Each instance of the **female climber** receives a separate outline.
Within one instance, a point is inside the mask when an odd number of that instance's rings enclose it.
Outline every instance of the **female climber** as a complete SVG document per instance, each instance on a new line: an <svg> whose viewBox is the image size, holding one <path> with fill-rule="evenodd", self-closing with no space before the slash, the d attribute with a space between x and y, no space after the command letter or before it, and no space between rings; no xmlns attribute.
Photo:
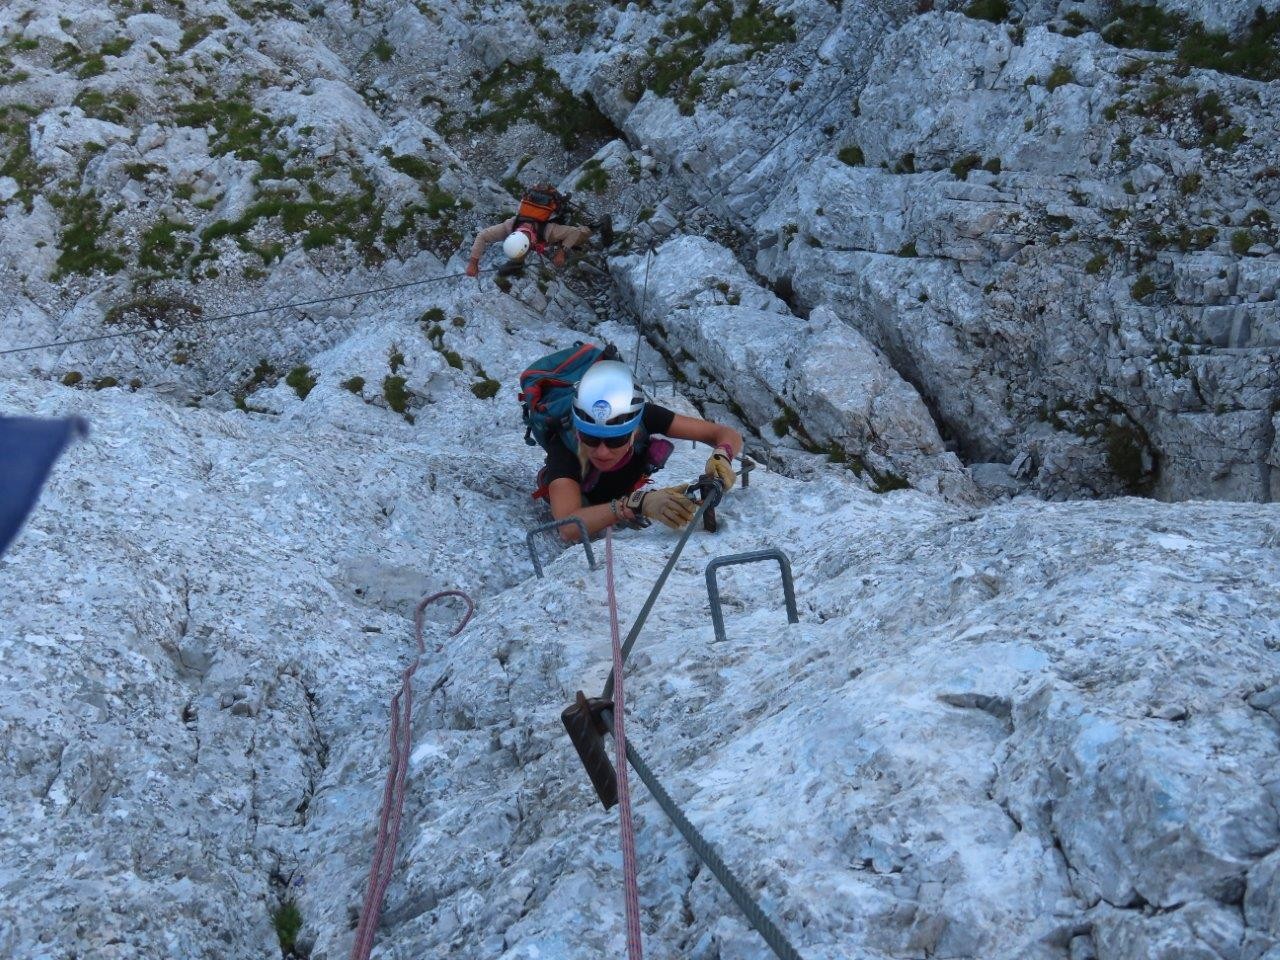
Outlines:
<svg viewBox="0 0 1280 960"><path fill-rule="evenodd" d="M637 393L630 370L621 361L608 359L591 364L578 383L572 407L572 441L576 441L576 453L559 435L548 439L545 465L539 475L539 494L546 494L556 520L576 516L582 520L590 536L616 523L644 525L654 519L672 528L683 528L695 515L697 504L685 494L685 486L646 488L650 474L662 467L672 449L671 439L698 440L714 448L704 473L719 480L727 492L736 479L730 461L742 452L742 436L731 427L679 414L646 400ZM574 524L559 528L564 540L575 543L581 534Z"/></svg>

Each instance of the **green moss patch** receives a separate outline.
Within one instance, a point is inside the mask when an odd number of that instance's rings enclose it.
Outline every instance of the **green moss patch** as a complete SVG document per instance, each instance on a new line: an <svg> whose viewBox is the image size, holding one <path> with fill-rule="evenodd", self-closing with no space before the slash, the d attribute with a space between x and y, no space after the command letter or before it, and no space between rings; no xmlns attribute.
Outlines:
<svg viewBox="0 0 1280 960"><path fill-rule="evenodd" d="M126 324L133 327L143 325L156 329L166 326L181 325L188 323L204 314L200 304L174 296L150 295L138 297L110 308L104 316L104 325Z"/></svg>
<svg viewBox="0 0 1280 960"><path fill-rule="evenodd" d="M1004 0L972 0L965 9L964 14L972 18L984 20L995 23L1003 22L1008 19L1010 12L1009 4Z"/></svg>
<svg viewBox="0 0 1280 960"><path fill-rule="evenodd" d="M0 108L0 177L10 177L18 183L16 198L22 202L26 211L30 212L37 194L47 175L46 171L37 165L30 149L29 115L20 107L6 106Z"/></svg>
<svg viewBox="0 0 1280 960"><path fill-rule="evenodd" d="M503 63L480 82L474 96L478 108L460 121L448 115L441 119L442 130L448 135L483 132L502 133L518 122L529 122L559 136L565 150L572 150L587 142L617 138L621 135L589 98L575 97L559 80L556 74L539 58L522 64Z"/></svg>
<svg viewBox="0 0 1280 960"><path fill-rule="evenodd" d="M175 272L181 269L183 263L195 250L195 243L189 239L180 239L179 235L192 232L192 226L185 222L173 222L165 220L152 225L142 235L139 243L138 264L142 268L159 272Z"/></svg>
<svg viewBox="0 0 1280 960"><path fill-rule="evenodd" d="M585 163L581 174L575 184L575 190L584 190L598 194L605 192L609 184L609 174L602 166L599 160L592 158Z"/></svg>
<svg viewBox="0 0 1280 960"><path fill-rule="evenodd" d="M276 932L282 956L293 956L297 939L303 924L303 919L299 909L293 900L285 900L271 915L273 926Z"/></svg>
<svg viewBox="0 0 1280 960"><path fill-rule="evenodd" d="M959 159L951 164L950 170L952 174L961 180L966 180L971 171L980 167L982 162L981 157L975 154L969 154Z"/></svg>
<svg viewBox="0 0 1280 960"><path fill-rule="evenodd" d="M1185 66L1209 69L1262 81L1280 80L1280 11L1269 13L1259 6L1249 24L1235 35L1207 30L1204 25L1175 12L1167 12L1159 7L1137 3L1123 3L1115 7L1102 31L1103 39L1116 46L1164 52L1177 51L1177 60Z"/></svg>
<svg viewBox="0 0 1280 960"><path fill-rule="evenodd" d="M1075 82L1075 78L1070 68L1064 65L1056 65L1045 82L1045 86L1048 91L1052 91L1063 85Z"/></svg>
<svg viewBox="0 0 1280 960"><path fill-rule="evenodd" d="M184 53L204 40L216 30L225 29L227 25L226 19L219 15L214 15L189 24L182 34L179 47L179 52Z"/></svg>
<svg viewBox="0 0 1280 960"><path fill-rule="evenodd" d="M370 262L383 258L376 244L382 231L382 207L377 201L371 182L355 177L363 192L353 196L334 196L312 183L307 200L287 191L270 192L249 206L238 220L218 220L200 232L200 254L189 269L194 270L200 260L210 257L213 244L226 237L233 237L244 251L257 253L266 265L283 255L283 246L279 244L255 245L246 235L261 221L276 222L286 235L301 236L303 249L312 250L331 245L345 239L351 240Z"/></svg>
<svg viewBox="0 0 1280 960"><path fill-rule="evenodd" d="M410 395L406 388L406 378L389 374L383 381L383 395L389 407L397 413L404 414L407 408Z"/></svg>
<svg viewBox="0 0 1280 960"><path fill-rule="evenodd" d="M97 272L113 274L125 267L125 262L115 251L119 247L106 236L112 216L92 193L50 194L49 201L59 212L62 222L58 243L59 255L53 279L57 280L72 274L88 275Z"/></svg>
<svg viewBox="0 0 1280 960"><path fill-rule="evenodd" d="M204 91L204 96L194 102L178 105L174 112L175 122L180 126L201 128L212 127L214 131L210 139L210 151L212 155L234 154L240 160L256 160L270 145L284 146L278 139L280 125L264 114L254 109L251 103L241 95L223 99L215 97L211 91Z"/></svg>
<svg viewBox="0 0 1280 960"><path fill-rule="evenodd" d="M733 0L696 0L686 13L668 20L664 28L667 42L659 42L639 65L628 92L636 99L644 89L651 89L659 96L675 98L683 115L691 115L706 83L708 70L745 62L781 44L795 41L794 23L790 15L780 15L759 0L747 0L740 12L735 12ZM723 40L737 48L728 50L708 67L706 60L710 47Z"/></svg>
<svg viewBox="0 0 1280 960"><path fill-rule="evenodd" d="M419 248L439 253L456 248L462 241L459 223L461 213L473 207L470 200L455 197L439 186L441 171L439 167L422 158L412 155L393 155L390 150L384 150L383 154L393 169L417 180L422 197L421 202L409 203L399 213L399 222L385 225L380 239L387 248L396 248L404 238L414 237ZM423 218L433 221L429 226L420 222Z"/></svg>
<svg viewBox="0 0 1280 960"><path fill-rule="evenodd" d="M300 400L305 400L318 381L316 376L312 373L307 365L303 364L292 369L286 378L286 384L294 390Z"/></svg>
<svg viewBox="0 0 1280 960"><path fill-rule="evenodd" d="M840 149L836 157L842 162L851 166L862 166L865 162L864 152L859 145L850 145Z"/></svg>
<svg viewBox="0 0 1280 960"><path fill-rule="evenodd" d="M1141 274L1131 287L1130 292L1133 299L1137 301L1141 301L1155 292L1157 288L1154 280L1148 274Z"/></svg>

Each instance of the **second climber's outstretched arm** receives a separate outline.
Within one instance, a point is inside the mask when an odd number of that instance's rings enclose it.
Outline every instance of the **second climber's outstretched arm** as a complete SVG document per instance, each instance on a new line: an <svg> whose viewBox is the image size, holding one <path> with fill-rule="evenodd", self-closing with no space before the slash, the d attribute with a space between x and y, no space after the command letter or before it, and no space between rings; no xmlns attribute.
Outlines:
<svg viewBox="0 0 1280 960"><path fill-rule="evenodd" d="M472 246L468 263L468 274L475 275L481 257L489 245L505 239L514 230L514 217L502 222L483 229L477 233Z"/></svg>

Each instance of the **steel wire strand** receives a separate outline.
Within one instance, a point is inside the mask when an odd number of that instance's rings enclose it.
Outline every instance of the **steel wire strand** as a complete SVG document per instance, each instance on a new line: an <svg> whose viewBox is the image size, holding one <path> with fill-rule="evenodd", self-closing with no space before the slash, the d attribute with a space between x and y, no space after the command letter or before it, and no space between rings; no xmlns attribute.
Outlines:
<svg viewBox="0 0 1280 960"><path fill-rule="evenodd" d="M626 758L662 809L694 851L712 873L779 960L802 960L801 955L734 874L715 848L696 828L666 790L634 746L629 740L626 745ZM602 715L603 722L611 731L614 724L613 714L605 710Z"/></svg>
<svg viewBox="0 0 1280 960"><path fill-rule="evenodd" d="M706 511L718 502L719 497L708 497L703 500L679 540L632 626L623 645L621 659L624 664L650 612L692 533L697 527ZM604 700L611 700L615 684L615 671L611 668L602 696Z"/></svg>
<svg viewBox="0 0 1280 960"><path fill-rule="evenodd" d="M207 317L202 317L161 327L143 327L63 341L56 341L0 350L0 356L4 356L43 349L57 348L107 340L147 334L163 334L179 329L280 311L324 304L349 299L361 299L368 296L469 276L464 272L387 285L380 287L346 292L312 300L290 302ZM486 268L478 273L494 272L495 268Z"/></svg>
<svg viewBox="0 0 1280 960"><path fill-rule="evenodd" d="M781 960L803 960L799 953L737 878L713 846L696 828L662 785L630 741L625 741L625 756L665 813L775 954ZM704 513L718 503L719 496L708 496L703 500L660 574L634 623L609 675L602 698L610 700L617 685L620 689L621 669L659 595L693 531L698 525ZM605 709L600 716L611 734L615 734L615 712ZM625 778L625 765L619 757L618 779L620 788ZM611 541L607 540L607 550L611 559ZM611 575L611 561L608 567Z"/></svg>

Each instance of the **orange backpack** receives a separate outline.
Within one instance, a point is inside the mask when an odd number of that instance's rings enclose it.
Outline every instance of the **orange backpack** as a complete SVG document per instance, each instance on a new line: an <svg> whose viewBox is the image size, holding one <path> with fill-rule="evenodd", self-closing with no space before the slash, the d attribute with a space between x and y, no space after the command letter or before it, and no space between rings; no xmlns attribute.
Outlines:
<svg viewBox="0 0 1280 960"><path fill-rule="evenodd" d="M544 227L548 222L558 222L557 217L563 210L567 199L549 184L537 184L530 187L521 199L516 216L516 225L527 223L535 225L541 241Z"/></svg>

